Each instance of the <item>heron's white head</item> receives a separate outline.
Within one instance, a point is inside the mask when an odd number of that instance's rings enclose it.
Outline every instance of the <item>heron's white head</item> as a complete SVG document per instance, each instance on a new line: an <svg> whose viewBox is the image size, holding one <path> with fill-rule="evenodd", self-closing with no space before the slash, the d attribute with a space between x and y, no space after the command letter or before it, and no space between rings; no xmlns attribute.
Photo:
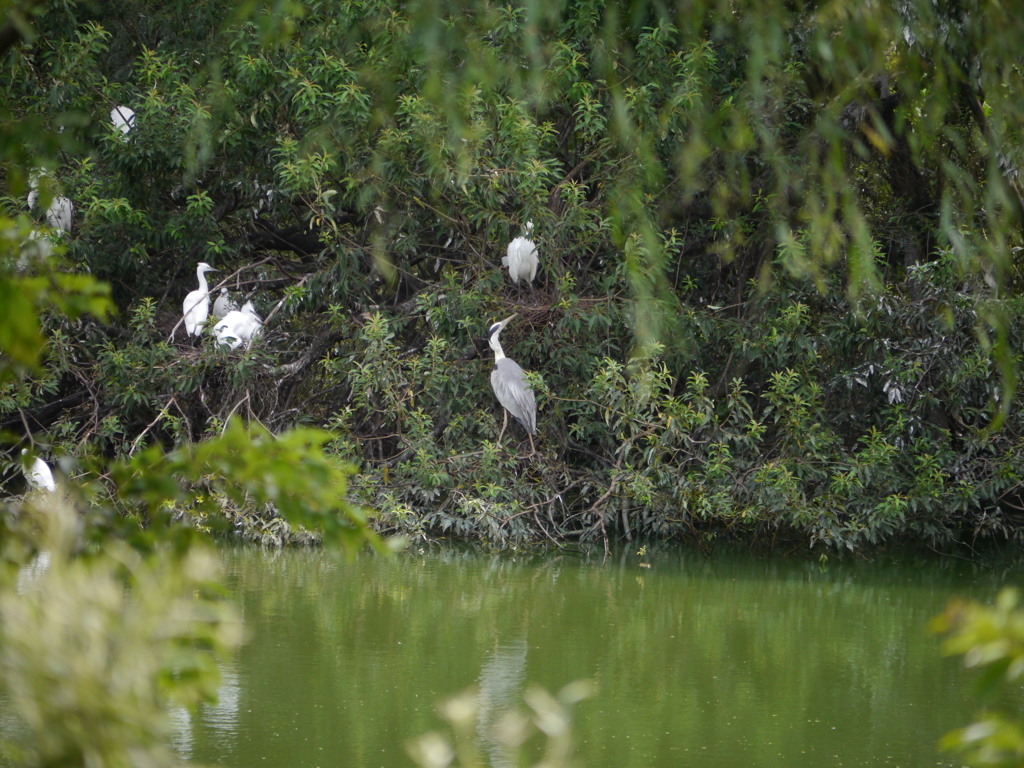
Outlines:
<svg viewBox="0 0 1024 768"><path fill-rule="evenodd" d="M500 358L504 356L499 337L501 330L513 319L518 315L514 314L501 321L496 322L490 326L488 333L488 340L490 348L496 353L496 359Z"/></svg>
<svg viewBox="0 0 1024 768"><path fill-rule="evenodd" d="M513 319L517 316L517 312L511 316L495 323L490 326L488 333L488 339L496 338L502 329Z"/></svg>
<svg viewBox="0 0 1024 768"><path fill-rule="evenodd" d="M534 226L534 225L531 219L526 223L525 227L527 234L531 234L533 230Z"/></svg>

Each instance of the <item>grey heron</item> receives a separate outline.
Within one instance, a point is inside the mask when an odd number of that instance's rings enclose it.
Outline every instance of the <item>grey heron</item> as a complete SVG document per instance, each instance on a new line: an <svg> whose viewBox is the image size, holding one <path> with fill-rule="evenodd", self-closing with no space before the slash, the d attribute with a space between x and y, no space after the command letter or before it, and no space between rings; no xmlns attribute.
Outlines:
<svg viewBox="0 0 1024 768"><path fill-rule="evenodd" d="M219 344L228 346L231 350L235 350L244 343L248 346L252 339L261 334L262 322L251 301L247 301L240 310L233 310L227 313L213 328Z"/></svg>
<svg viewBox="0 0 1024 768"><path fill-rule="evenodd" d="M533 226L532 220L526 223L526 236L515 237L507 246L507 255L502 258L502 265L508 268L510 277L517 288L518 293L521 289L520 280L526 281L533 291L533 282L538 268L539 262L536 246L528 237L532 232Z"/></svg>
<svg viewBox="0 0 1024 768"><path fill-rule="evenodd" d="M31 489L37 491L45 491L52 492L56 490L56 486L52 472L46 462L41 457L36 456L30 465L25 468L25 475ZM27 463L28 449L23 449L22 454Z"/></svg>
<svg viewBox="0 0 1024 768"><path fill-rule="evenodd" d="M503 424L498 439L499 444L507 424L507 416L510 412L527 432L530 440L531 448L531 455L536 452L532 437L536 432L536 406L534 394L522 368L515 362L505 356L499 339L500 331L517 315L513 315L492 325L488 332L488 344L496 356L490 379L492 388L499 402L503 407Z"/></svg>
<svg viewBox="0 0 1024 768"><path fill-rule="evenodd" d="M197 267L198 289L189 293L183 303L183 317L187 335L196 336L202 334L202 328L209 316L210 302L208 286L205 273L218 271L205 262L200 262Z"/></svg>

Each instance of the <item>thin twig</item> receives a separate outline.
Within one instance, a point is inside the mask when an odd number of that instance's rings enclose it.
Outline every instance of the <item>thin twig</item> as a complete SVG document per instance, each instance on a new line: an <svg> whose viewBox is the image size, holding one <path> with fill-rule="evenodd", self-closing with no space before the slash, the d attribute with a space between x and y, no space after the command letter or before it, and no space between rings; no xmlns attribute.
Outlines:
<svg viewBox="0 0 1024 768"><path fill-rule="evenodd" d="M151 428L157 424L161 417L165 415L171 405L175 400L175 396L172 396L153 420L140 434L133 443L128 453L129 457L133 454L143 437L149 432Z"/></svg>

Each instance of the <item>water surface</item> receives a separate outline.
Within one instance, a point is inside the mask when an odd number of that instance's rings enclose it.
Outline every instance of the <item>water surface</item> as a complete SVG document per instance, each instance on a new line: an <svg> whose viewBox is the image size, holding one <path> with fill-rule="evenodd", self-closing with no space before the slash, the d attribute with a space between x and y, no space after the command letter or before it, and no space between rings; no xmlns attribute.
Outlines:
<svg viewBox="0 0 1024 768"><path fill-rule="evenodd" d="M608 562L569 556L495 556L463 551L409 551L390 561L367 555L349 563L330 553L233 548L222 551L229 585L248 626L249 641L226 671L220 704L191 715L180 712L178 746L182 753L208 765L244 767L413 766L404 746L414 735L445 728L435 709L440 701L475 685L480 709L480 747L493 765L505 764L487 728L533 684L555 691L577 678L593 680L597 693L574 710L577 753L582 766L623 768L773 766L954 766L960 763L934 748L942 733L968 722L976 706L970 678L953 659L943 659L924 625L953 595L988 599L1014 576L952 560L906 556L828 563L722 555L709 560L695 553L652 553L641 559L632 550Z"/></svg>

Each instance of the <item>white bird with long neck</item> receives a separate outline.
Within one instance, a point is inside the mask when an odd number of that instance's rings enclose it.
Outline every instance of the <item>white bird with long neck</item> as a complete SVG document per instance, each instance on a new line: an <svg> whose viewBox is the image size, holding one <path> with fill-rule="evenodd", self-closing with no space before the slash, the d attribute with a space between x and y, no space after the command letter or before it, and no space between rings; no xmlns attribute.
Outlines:
<svg viewBox="0 0 1024 768"><path fill-rule="evenodd" d="M210 301L208 285L205 273L218 271L205 262L200 262L197 267L198 289L189 293L183 303L183 318L187 334L191 336L199 336L209 315Z"/></svg>
<svg viewBox="0 0 1024 768"><path fill-rule="evenodd" d="M56 485L52 472L46 462L41 457L36 456L30 465L25 468L25 476L32 490L39 491L53 492L56 491ZM28 449L22 449L22 455L27 459Z"/></svg>
<svg viewBox="0 0 1024 768"><path fill-rule="evenodd" d="M533 292L534 288L533 283L539 264L539 259L535 243L528 238L533 229L533 221L528 221L525 228L527 236L516 237L508 244L506 256L502 258L502 265L508 268L510 277L517 288L517 294L521 291L520 281L526 281Z"/></svg>
<svg viewBox="0 0 1024 768"><path fill-rule="evenodd" d="M261 334L262 322L251 301L247 301L240 310L233 310L227 313L213 328L219 344L227 346L233 351L244 343L248 347L252 339Z"/></svg>
<svg viewBox="0 0 1024 768"><path fill-rule="evenodd" d="M532 437L536 432L536 404L534 394L522 368L515 362L505 356L499 338L501 330L516 316L515 314L492 325L488 332L488 343L495 356L495 361L490 378L492 388L503 409L503 424L497 442L500 443L507 424L507 416L510 412L527 432L531 447L531 455L536 452Z"/></svg>

